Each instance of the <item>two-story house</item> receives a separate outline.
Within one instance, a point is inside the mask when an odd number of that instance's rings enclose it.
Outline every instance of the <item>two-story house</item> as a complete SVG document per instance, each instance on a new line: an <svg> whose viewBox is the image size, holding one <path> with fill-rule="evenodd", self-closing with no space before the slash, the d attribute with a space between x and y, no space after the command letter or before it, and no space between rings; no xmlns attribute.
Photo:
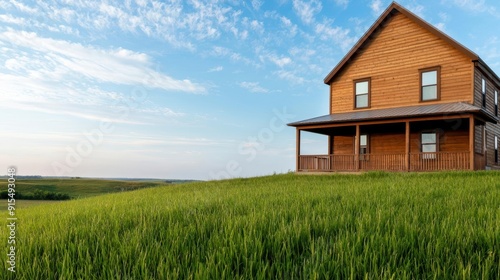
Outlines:
<svg viewBox="0 0 500 280"><path fill-rule="evenodd" d="M500 133L498 99L500 88L500 79L475 53L398 4L393 2L364 35L327 76L324 81L330 88L330 113L326 115L288 124L296 128L297 141L296 171L352 171L375 170L408 171L461 170L500 169L499 158ZM328 155L304 155L300 153L302 131L322 134L328 136Z"/></svg>

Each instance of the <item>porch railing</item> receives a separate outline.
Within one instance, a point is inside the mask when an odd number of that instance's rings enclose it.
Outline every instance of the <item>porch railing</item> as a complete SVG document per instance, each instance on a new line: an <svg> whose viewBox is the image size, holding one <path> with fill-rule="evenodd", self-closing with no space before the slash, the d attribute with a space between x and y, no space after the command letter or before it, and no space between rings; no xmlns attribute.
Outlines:
<svg viewBox="0 0 500 280"><path fill-rule="evenodd" d="M376 170L399 171L407 171L406 162L407 158L405 153L394 153L392 154L372 154L358 155L358 160L354 154L338 155L303 155L299 156L299 171L358 171ZM464 170L470 168L470 152L440 152L436 153L409 153L409 171L427 171L450 170Z"/></svg>
<svg viewBox="0 0 500 280"><path fill-rule="evenodd" d="M470 152L437 152L435 153L410 153L410 171L428 171L451 170L463 170L470 169Z"/></svg>

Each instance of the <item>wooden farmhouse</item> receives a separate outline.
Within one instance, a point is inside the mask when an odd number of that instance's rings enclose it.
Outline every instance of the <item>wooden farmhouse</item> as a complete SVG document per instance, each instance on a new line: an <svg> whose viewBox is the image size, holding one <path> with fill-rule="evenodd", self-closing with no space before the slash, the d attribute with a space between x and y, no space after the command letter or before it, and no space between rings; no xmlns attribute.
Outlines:
<svg viewBox="0 0 500 280"><path fill-rule="evenodd" d="M372 170L405 171L472 170L500 169L499 161L500 129L498 113L498 93L500 89L500 79L479 56L400 5L393 2L364 35L326 77L323 82L330 86L330 113L326 115L288 124L296 129L296 170L300 172L309 171L359 171ZM301 131L316 133L328 136L328 155L301 155Z"/></svg>

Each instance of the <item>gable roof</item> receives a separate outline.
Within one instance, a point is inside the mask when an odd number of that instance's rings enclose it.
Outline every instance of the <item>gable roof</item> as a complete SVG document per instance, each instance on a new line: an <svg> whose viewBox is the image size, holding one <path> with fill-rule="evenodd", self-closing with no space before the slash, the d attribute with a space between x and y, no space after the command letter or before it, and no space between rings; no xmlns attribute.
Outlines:
<svg viewBox="0 0 500 280"><path fill-rule="evenodd" d="M394 1L382 14L377 20L359 40L353 47L325 78L324 83L329 85L337 73L345 66L364 44L371 39L374 32L383 27L383 24L394 15L398 12L404 15L414 22L431 33L442 39L463 53L473 61L478 61L490 70L484 62L480 60L479 56L472 51L456 41L430 24L408 10ZM496 76L494 72L491 71L495 77Z"/></svg>

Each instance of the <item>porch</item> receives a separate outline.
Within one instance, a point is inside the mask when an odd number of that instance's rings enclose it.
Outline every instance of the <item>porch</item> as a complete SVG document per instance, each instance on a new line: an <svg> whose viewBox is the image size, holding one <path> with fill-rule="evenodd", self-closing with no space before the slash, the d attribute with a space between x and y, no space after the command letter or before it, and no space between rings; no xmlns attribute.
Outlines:
<svg viewBox="0 0 500 280"><path fill-rule="evenodd" d="M301 172L330 172L334 171L345 172L351 172L381 170L390 171L433 171L456 170L467 170L471 168L471 161L470 163L471 154L468 150L464 152L453 152L415 153L371 154L357 155L353 154L337 155L333 154L325 155L300 155L298 159L298 171ZM474 169L484 169L484 157L480 154L475 154Z"/></svg>
<svg viewBox="0 0 500 280"><path fill-rule="evenodd" d="M375 120L364 117L368 114L386 113L390 110L376 110L372 113L367 111L352 113L334 114L290 124L296 127L297 139L296 168L297 172L351 172L376 170L395 171L432 171L455 170L478 170L485 169L486 161L485 134L484 125L492 119L480 112L449 112L437 114L427 114L395 118L382 114ZM328 136L327 153L323 154L301 154L301 132L309 132ZM427 107L440 109L435 104Z"/></svg>

